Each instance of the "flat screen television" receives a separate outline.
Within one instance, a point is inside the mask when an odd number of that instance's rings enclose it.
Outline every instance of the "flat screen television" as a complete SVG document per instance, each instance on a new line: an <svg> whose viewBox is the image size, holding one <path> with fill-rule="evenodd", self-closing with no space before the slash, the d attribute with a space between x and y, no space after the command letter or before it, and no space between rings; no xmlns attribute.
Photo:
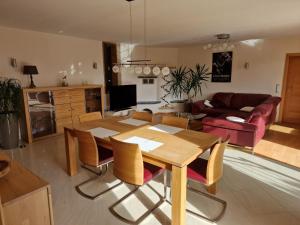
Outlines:
<svg viewBox="0 0 300 225"><path fill-rule="evenodd" d="M126 109L137 105L137 98L136 89L136 85L121 85L117 86L112 86L110 89L110 110L114 111Z"/></svg>

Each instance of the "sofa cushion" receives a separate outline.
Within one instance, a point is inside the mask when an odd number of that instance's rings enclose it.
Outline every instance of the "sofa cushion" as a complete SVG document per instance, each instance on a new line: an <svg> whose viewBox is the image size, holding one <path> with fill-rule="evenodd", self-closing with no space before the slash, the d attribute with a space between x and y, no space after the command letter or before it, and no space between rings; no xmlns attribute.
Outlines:
<svg viewBox="0 0 300 225"><path fill-rule="evenodd" d="M280 97L273 96L268 98L263 102L264 104L271 103L275 106L276 106L280 103L281 99Z"/></svg>
<svg viewBox="0 0 300 225"><path fill-rule="evenodd" d="M224 108L222 107L229 108L230 108L230 104L232 96L235 94L233 93L228 93L218 92L220 93L216 93L213 97L211 103L214 107L219 108Z"/></svg>
<svg viewBox="0 0 300 225"><path fill-rule="evenodd" d="M233 109L238 109L238 110L246 106L250 106L255 107L267 100L272 95L262 94L254 94L240 93L239 93L232 95L229 107Z"/></svg>
<svg viewBox="0 0 300 225"><path fill-rule="evenodd" d="M241 123L228 121L224 116L221 116L217 118L205 117L202 121L203 126L210 126L217 127L225 129L238 130L248 132L252 132L256 131L257 127L255 124L247 123Z"/></svg>
<svg viewBox="0 0 300 225"><path fill-rule="evenodd" d="M263 103L265 104L261 104L256 107L255 108L252 113L249 119L248 119L250 123L251 123L254 117L260 116L264 120L265 124L268 124L269 122L269 117L271 114L274 107L273 103Z"/></svg>
<svg viewBox="0 0 300 225"><path fill-rule="evenodd" d="M275 121L277 112L277 107L281 100L281 98L279 97L272 97L268 98L265 102L264 100L264 103L272 103L273 105L272 113L271 114L268 119L268 121L269 119L268 124L272 124Z"/></svg>
<svg viewBox="0 0 300 225"><path fill-rule="evenodd" d="M240 117L244 119L247 119L252 113L253 112L248 112L235 110L229 109L224 115L225 117L230 116Z"/></svg>

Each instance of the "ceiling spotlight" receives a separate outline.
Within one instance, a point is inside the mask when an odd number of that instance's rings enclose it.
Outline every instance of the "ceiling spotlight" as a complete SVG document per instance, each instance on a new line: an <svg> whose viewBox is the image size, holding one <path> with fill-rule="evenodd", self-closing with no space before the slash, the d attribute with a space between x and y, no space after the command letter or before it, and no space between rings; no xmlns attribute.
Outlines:
<svg viewBox="0 0 300 225"><path fill-rule="evenodd" d="M217 39L217 42L215 43L210 43L206 45L203 46L203 49L206 50L212 50L213 52L218 51L230 51L234 49L236 47L230 41L230 34L222 33L221 34L217 34L213 36Z"/></svg>

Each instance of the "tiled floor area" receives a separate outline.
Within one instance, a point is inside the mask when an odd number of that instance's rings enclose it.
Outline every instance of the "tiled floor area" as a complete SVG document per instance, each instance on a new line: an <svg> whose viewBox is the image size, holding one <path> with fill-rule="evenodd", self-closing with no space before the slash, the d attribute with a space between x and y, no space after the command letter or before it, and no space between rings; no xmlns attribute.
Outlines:
<svg viewBox="0 0 300 225"><path fill-rule="evenodd" d="M228 148L225 153L224 177L220 183L217 196L227 201L228 207L225 215L217 224L224 225L300 225L300 171L254 155ZM83 198L75 191L74 186L89 177L93 175L82 169L76 177L69 177L65 171L66 166L63 137L56 137L29 145L24 149L18 149L11 151L5 151L13 158L18 160L35 173L50 182L52 189L55 225L116 225L124 224L111 215L108 209L118 198L129 192L130 186L123 185L108 193L97 200L93 201ZM130 199L118 208L122 215L133 217L137 216L145 209L144 205L150 205L158 199L148 187L144 187L136 196ZM208 215L213 215L220 207L207 199L188 192L188 205ZM142 223L151 225L160 224L170 224L170 216L171 208L169 204L165 203ZM102 180L98 180L85 190L92 192L101 190L105 182L116 183L110 170ZM199 225L208 223L188 214L187 225ZM157 191L162 192L162 185L160 179L150 183ZM200 185L192 184L197 188L204 189Z"/></svg>

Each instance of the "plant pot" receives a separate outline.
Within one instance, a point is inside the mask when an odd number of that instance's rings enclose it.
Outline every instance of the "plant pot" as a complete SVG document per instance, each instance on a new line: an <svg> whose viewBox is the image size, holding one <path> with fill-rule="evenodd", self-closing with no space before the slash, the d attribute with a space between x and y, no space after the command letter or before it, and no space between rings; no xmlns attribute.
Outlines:
<svg viewBox="0 0 300 225"><path fill-rule="evenodd" d="M17 148L19 145L19 133L18 114L16 113L9 113L5 114L0 114L0 144L2 148L7 149Z"/></svg>
<svg viewBox="0 0 300 225"><path fill-rule="evenodd" d="M190 101L186 101L184 104L184 112L189 113L193 112L192 111L192 104L194 104Z"/></svg>

